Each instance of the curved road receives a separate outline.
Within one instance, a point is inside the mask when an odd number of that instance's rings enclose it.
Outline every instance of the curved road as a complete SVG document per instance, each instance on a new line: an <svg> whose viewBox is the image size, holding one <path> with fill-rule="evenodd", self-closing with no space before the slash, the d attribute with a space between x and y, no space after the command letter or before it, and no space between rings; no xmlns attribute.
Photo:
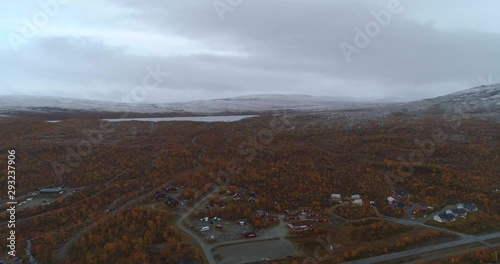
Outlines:
<svg viewBox="0 0 500 264"><path fill-rule="evenodd" d="M480 242L485 240L492 239L500 237L500 232L489 234L479 236L463 238L459 240L423 247L418 248L399 252L387 254L369 258L348 262L345 263L354 264L375 263L379 262L392 260L405 257L414 255L421 254L433 251L453 247L463 245L475 242Z"/></svg>

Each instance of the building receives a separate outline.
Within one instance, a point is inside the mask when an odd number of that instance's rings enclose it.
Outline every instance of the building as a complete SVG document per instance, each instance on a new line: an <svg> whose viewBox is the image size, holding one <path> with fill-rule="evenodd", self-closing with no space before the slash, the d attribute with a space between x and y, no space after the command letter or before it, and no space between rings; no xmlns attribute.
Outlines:
<svg viewBox="0 0 500 264"><path fill-rule="evenodd" d="M396 190L391 194L394 196L400 198L404 196L406 196L409 194L402 190Z"/></svg>
<svg viewBox="0 0 500 264"><path fill-rule="evenodd" d="M341 199L341 194L331 194L331 195L330 199L334 201L340 201Z"/></svg>
<svg viewBox="0 0 500 264"><path fill-rule="evenodd" d="M353 195L351 196L351 200L361 199L360 195L358 194Z"/></svg>
<svg viewBox="0 0 500 264"><path fill-rule="evenodd" d="M394 197L390 196L388 197L387 198L388 204L391 205L392 205L397 201Z"/></svg>
<svg viewBox="0 0 500 264"><path fill-rule="evenodd" d="M320 213L316 212L311 212L307 214L306 217L306 218L310 219L315 218L320 216Z"/></svg>
<svg viewBox="0 0 500 264"><path fill-rule="evenodd" d="M175 207L179 204L179 201L174 198L170 196L167 196L165 199L164 203L168 205L168 206Z"/></svg>
<svg viewBox="0 0 500 264"><path fill-rule="evenodd" d="M45 196L50 196L60 194L62 194L63 191L62 188L58 187L54 188L43 188L39 190L39 194Z"/></svg>
<svg viewBox="0 0 500 264"><path fill-rule="evenodd" d="M455 221L455 216L453 214L441 213L442 214L438 214L434 215L433 219L438 222L442 223L446 222L447 223Z"/></svg>
<svg viewBox="0 0 500 264"><path fill-rule="evenodd" d="M296 232L312 230L313 224L312 226L311 222L307 222L301 221L303 222L291 222L287 224L287 225L291 231Z"/></svg>
<svg viewBox="0 0 500 264"><path fill-rule="evenodd" d="M286 215L285 217L285 221L293 221L300 220L299 216L297 215Z"/></svg>
<svg viewBox="0 0 500 264"><path fill-rule="evenodd" d="M448 214L452 214L456 217L465 217L467 215L467 211L465 209L461 208L456 208L454 209L449 209L445 212Z"/></svg>
<svg viewBox="0 0 500 264"><path fill-rule="evenodd" d="M363 204L363 200L361 199L354 199L352 202L352 204L360 206L364 205Z"/></svg>
<svg viewBox="0 0 500 264"><path fill-rule="evenodd" d="M467 211L468 213L472 212L476 212L478 209L477 205L473 203L466 203L464 204L460 203L456 205L457 209L463 209Z"/></svg>
<svg viewBox="0 0 500 264"><path fill-rule="evenodd" d="M179 188L169 184L165 186L164 189L166 192L173 192L179 190Z"/></svg>
<svg viewBox="0 0 500 264"><path fill-rule="evenodd" d="M269 216L270 214L268 211L264 210L256 210L256 215L259 216Z"/></svg>

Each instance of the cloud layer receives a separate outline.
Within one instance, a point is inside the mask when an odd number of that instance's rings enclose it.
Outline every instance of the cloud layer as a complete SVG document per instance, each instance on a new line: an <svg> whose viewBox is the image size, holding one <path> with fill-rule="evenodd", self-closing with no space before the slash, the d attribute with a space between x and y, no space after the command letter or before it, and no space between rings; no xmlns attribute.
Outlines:
<svg viewBox="0 0 500 264"><path fill-rule="evenodd" d="M159 67L170 75L155 89L149 91L144 101L159 102L170 102L264 93L294 93L335 96L380 97L396 96L410 100L440 95L478 85L480 76L496 75L500 68L500 35L487 22L499 24L500 20L496 18L471 25L466 18L463 25L449 22L461 16L467 18L467 14L459 14L457 6L467 6L470 17L477 17L487 10L500 7L495 1L487 1L475 9L464 1L443 1L438 4L428 1L418 2L401 0L399 5L401 12L391 13L387 25L380 25L377 34L368 34L369 45L361 47L355 44L360 31L366 34L367 24L378 23L375 14L386 14L394 1L321 0L315 1L296 0L186 1L108 1L101 10L92 5L75 0L63 5L36 34L21 44L17 52L13 50L7 34L22 36L23 20L33 21L33 15L45 11L40 5L24 9L5 19L4 28L6 38L0 43L1 73L0 94L27 94L65 96L91 99L114 100L138 86L147 73L146 67ZM340 47L340 43L347 43L357 49L348 62ZM428 13L434 14L431 20Z"/></svg>

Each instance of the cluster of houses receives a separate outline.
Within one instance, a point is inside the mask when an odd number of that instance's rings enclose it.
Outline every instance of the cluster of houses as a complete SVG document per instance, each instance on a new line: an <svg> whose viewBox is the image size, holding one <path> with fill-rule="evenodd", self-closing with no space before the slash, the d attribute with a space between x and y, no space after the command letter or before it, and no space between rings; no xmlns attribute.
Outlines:
<svg viewBox="0 0 500 264"><path fill-rule="evenodd" d="M292 213L288 210L284 211L287 213L284 218L290 231L295 232L305 231L312 230L314 222L328 222L328 218L324 217L321 213L312 210L311 208L305 207L306 208L301 208L298 212ZM298 213L304 215L306 220L301 221L301 217Z"/></svg>
<svg viewBox="0 0 500 264"><path fill-rule="evenodd" d="M227 186L226 189L226 194L225 196L221 196L221 200L225 200L229 195L233 201L240 201L247 200L248 203L255 203L257 200L255 192L251 191L249 191L246 189L242 187L232 186Z"/></svg>
<svg viewBox="0 0 500 264"><path fill-rule="evenodd" d="M406 192L402 190L394 190L391 194L391 196L387 197L388 204L393 207L396 208L404 208L405 206L404 202L401 201L402 198L408 196L412 196Z"/></svg>
<svg viewBox="0 0 500 264"><path fill-rule="evenodd" d="M476 212L478 209L476 204L472 203L458 203L455 208L446 210L446 211L439 213L435 214L433 218L436 221L441 223L445 223L454 222L457 217L461 217L465 218L466 217L468 213Z"/></svg>
<svg viewBox="0 0 500 264"><path fill-rule="evenodd" d="M350 196L348 196L343 199L344 202L350 202L351 204L360 206L364 204L364 203L359 194L355 194ZM339 193L335 194L331 194L330 199L333 202L338 203L342 202L342 198L341 194L337 194Z"/></svg>
<svg viewBox="0 0 500 264"><path fill-rule="evenodd" d="M164 192L162 192L158 191L154 193L154 197L157 201L161 199L163 199L165 204L169 205L167 206L175 207L179 205L179 201L173 197L168 193L173 192L180 190L179 189L179 188L169 184L163 188L164 190Z"/></svg>

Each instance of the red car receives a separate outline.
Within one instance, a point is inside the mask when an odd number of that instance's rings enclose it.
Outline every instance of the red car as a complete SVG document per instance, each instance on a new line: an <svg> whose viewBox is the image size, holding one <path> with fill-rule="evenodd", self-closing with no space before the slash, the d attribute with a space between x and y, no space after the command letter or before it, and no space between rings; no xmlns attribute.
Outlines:
<svg viewBox="0 0 500 264"><path fill-rule="evenodd" d="M254 232L243 232L239 234L241 235L239 236L241 236L245 238L251 238L256 237L256 233Z"/></svg>

